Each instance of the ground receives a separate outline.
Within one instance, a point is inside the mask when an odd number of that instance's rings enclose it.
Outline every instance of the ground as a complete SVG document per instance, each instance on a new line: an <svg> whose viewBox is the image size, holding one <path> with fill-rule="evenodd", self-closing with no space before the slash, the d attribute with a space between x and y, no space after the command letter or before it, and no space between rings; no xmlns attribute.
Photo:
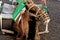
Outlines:
<svg viewBox="0 0 60 40"><path fill-rule="evenodd" d="M51 18L51 21L49 27L50 32L51 33L47 34L46 38L47 36L48 40L60 40L60 2L56 1L53 2L53 1L49 2L48 3L48 8L50 13L49 14Z"/></svg>
<svg viewBox="0 0 60 40"><path fill-rule="evenodd" d="M51 20L49 24L49 31L51 31L47 34L45 34L41 36L41 40L60 40L60 2L56 0L48 0L47 3L48 8L49 12L49 17L50 15ZM1 31L0 34L0 40L13 40L13 37L8 35L1 35Z"/></svg>
<svg viewBox="0 0 60 40"><path fill-rule="evenodd" d="M51 31L47 34L43 35L45 38L42 39L45 40L43 39L48 40L60 40L60 2L56 0L48 0L47 4L49 12L49 17L50 15L51 20L49 24L49 31Z"/></svg>

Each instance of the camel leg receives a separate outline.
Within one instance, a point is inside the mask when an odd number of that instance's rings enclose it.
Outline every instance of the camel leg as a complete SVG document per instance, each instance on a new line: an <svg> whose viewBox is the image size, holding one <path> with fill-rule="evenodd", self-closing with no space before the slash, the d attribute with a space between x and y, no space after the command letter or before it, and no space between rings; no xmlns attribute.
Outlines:
<svg viewBox="0 0 60 40"><path fill-rule="evenodd" d="M29 17L27 13L24 13L22 16L22 28L24 35L25 37L26 35L26 40L27 40L28 36L28 29L29 31L28 24L28 17Z"/></svg>
<svg viewBox="0 0 60 40"><path fill-rule="evenodd" d="M34 40L40 40L40 35L38 34L39 30L38 31L39 27L38 29L39 25L39 21L36 21L36 31Z"/></svg>

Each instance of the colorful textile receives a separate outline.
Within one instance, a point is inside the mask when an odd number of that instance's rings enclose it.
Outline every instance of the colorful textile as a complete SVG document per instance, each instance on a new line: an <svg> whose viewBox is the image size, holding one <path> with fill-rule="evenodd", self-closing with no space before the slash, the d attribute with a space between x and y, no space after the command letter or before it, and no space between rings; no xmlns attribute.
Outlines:
<svg viewBox="0 0 60 40"><path fill-rule="evenodd" d="M12 14L13 20L15 20L18 15L19 15L21 11L25 6L26 5L22 3L18 5L15 10Z"/></svg>

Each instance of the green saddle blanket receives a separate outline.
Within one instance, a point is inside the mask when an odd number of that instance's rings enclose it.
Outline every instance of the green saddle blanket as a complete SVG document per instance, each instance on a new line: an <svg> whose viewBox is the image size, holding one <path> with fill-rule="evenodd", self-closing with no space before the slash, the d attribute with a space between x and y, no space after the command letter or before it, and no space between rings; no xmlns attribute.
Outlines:
<svg viewBox="0 0 60 40"><path fill-rule="evenodd" d="M21 11L25 6L26 5L22 3L18 5L12 14L12 15L13 18L11 19L15 20L18 15L19 15Z"/></svg>
<svg viewBox="0 0 60 40"><path fill-rule="evenodd" d="M48 11L46 7L47 6L42 5L42 10L44 10L45 12L49 12Z"/></svg>

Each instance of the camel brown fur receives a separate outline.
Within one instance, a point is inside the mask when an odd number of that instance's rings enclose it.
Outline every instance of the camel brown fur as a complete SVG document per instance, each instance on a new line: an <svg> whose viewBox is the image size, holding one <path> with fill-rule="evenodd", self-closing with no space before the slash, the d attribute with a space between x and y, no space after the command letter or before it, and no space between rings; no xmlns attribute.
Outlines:
<svg viewBox="0 0 60 40"><path fill-rule="evenodd" d="M18 21L19 18L17 19L17 21L15 21L15 23L14 23L14 27L18 34L17 34L16 40L23 40L23 39L25 40L24 38L26 38L26 40L27 40L28 37L28 40L39 40L39 34L38 34L39 31L38 31L39 21L44 24L44 22L51 18L49 18L48 14L46 14L46 12L37 6L36 4L34 4L34 2L30 2L29 0L28 3L26 4L26 11L21 15L21 20L20 21ZM31 35L31 38L29 38L30 35ZM32 33L30 33L31 31ZM33 35L33 37L32 36ZM18 21L18 22L17 21Z"/></svg>

